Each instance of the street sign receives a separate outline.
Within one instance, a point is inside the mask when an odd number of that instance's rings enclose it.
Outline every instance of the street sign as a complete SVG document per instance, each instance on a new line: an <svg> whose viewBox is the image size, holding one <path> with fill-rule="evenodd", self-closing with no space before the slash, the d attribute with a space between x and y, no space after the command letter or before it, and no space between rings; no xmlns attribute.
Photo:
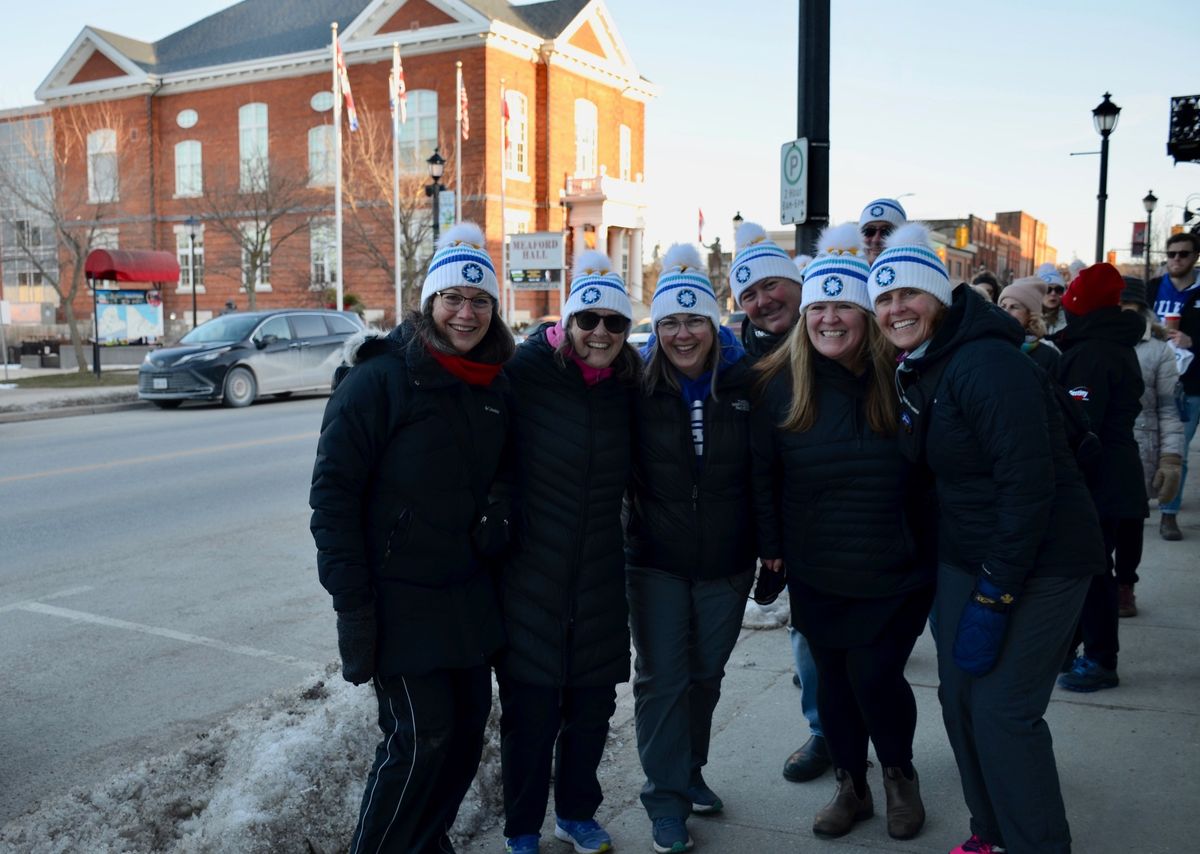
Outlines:
<svg viewBox="0 0 1200 854"><path fill-rule="evenodd" d="M12 323L8 300L0 300L0 325L9 325Z"/></svg>
<svg viewBox="0 0 1200 854"><path fill-rule="evenodd" d="M508 234L508 279L516 290L557 290L563 281L563 270L565 266L565 235L560 232L542 232L527 234Z"/></svg>
<svg viewBox="0 0 1200 854"><path fill-rule="evenodd" d="M808 138L801 138L784 144L781 149L780 196L780 224L804 224L807 219L808 157Z"/></svg>

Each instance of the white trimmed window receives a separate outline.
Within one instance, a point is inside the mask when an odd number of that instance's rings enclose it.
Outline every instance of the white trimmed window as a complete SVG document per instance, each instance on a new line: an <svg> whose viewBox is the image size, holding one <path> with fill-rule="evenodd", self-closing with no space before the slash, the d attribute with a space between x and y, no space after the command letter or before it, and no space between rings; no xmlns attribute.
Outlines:
<svg viewBox="0 0 1200 854"><path fill-rule="evenodd" d="M532 219L530 210L517 210L506 208L504 212L504 232L506 235L511 234L526 234L530 232L530 227Z"/></svg>
<svg viewBox="0 0 1200 854"><path fill-rule="evenodd" d="M239 140L240 191L249 192L265 188L268 171L268 112L267 105L263 103L252 103L241 106L238 112Z"/></svg>
<svg viewBox="0 0 1200 854"><path fill-rule="evenodd" d="M196 293L204 293L204 226L198 223L194 232L194 244L190 245L189 228L186 224L175 224L174 229L177 259L180 266L180 277L176 291L190 293L192 289L192 272L194 268Z"/></svg>
<svg viewBox="0 0 1200 854"><path fill-rule="evenodd" d="M629 181L632 175L632 134L629 126L622 124L619 127L619 179Z"/></svg>
<svg viewBox="0 0 1200 854"><path fill-rule="evenodd" d="M112 129L101 129L89 133L87 139L88 171L88 191L90 203L102 203L118 201L118 176L116 131Z"/></svg>
<svg viewBox="0 0 1200 854"><path fill-rule="evenodd" d="M89 249L101 249L114 250L119 248L119 228L96 228L92 233Z"/></svg>
<svg viewBox="0 0 1200 854"><path fill-rule="evenodd" d="M528 99L524 94L507 89L505 95L509 111L509 147L505 155L505 169L508 177L528 178Z"/></svg>
<svg viewBox="0 0 1200 854"><path fill-rule="evenodd" d="M426 172L428 167L425 161L432 155L438 143L438 107L437 92L430 90L409 90L407 94L406 122L400 126L399 142L401 168L408 172Z"/></svg>
<svg viewBox="0 0 1200 854"><path fill-rule="evenodd" d="M267 228L264 249L256 273L254 287L255 292L271 292L270 277L271 257L270 230ZM257 226L253 223L243 223L241 227L243 238L241 253L242 269L242 288L244 291L250 279L251 253L248 246L254 242Z"/></svg>
<svg viewBox="0 0 1200 854"><path fill-rule="evenodd" d="M334 129L332 125L322 125L311 128L308 133L309 186L331 186L335 184L334 139L333 133Z"/></svg>
<svg viewBox="0 0 1200 854"><path fill-rule="evenodd" d="M337 251L334 220L328 218L313 220L310 230L310 249L311 271L310 290L319 291L336 286L337 274Z"/></svg>
<svg viewBox="0 0 1200 854"><path fill-rule="evenodd" d="M175 144L175 197L193 197L202 195L203 191L202 164L202 147L200 142L195 140L187 140Z"/></svg>
<svg viewBox="0 0 1200 854"><path fill-rule="evenodd" d="M575 104L575 177L584 178L597 176L598 172L598 112L595 104L585 99L576 99Z"/></svg>

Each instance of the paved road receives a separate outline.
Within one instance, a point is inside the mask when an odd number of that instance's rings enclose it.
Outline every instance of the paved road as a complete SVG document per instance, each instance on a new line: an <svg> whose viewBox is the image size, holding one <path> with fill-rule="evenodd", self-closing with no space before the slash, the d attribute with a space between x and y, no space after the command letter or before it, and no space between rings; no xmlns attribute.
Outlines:
<svg viewBox="0 0 1200 854"><path fill-rule="evenodd" d="M194 405L172 412L149 410L0 425L0 686L0 824L30 807L37 798L104 778L142 757L178 747L229 710L296 682L337 655L328 599L316 580L314 548L307 530L307 489L325 397L261 403L242 411Z"/></svg>

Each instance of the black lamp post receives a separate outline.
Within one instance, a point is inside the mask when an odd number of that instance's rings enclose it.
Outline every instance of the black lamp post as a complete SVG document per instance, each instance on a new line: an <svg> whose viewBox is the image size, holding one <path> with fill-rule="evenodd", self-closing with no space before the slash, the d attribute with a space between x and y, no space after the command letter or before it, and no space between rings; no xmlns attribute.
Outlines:
<svg viewBox="0 0 1200 854"><path fill-rule="evenodd" d="M439 222L440 214L439 210L440 192L445 189L440 180L443 174L446 161L439 153L439 147L435 146L435 150L432 156L426 161L429 166L429 173L432 180L430 184L425 186L425 192L432 200L432 236L435 249L439 238Z"/></svg>
<svg viewBox="0 0 1200 854"><path fill-rule="evenodd" d="M1100 176L1098 199L1098 220L1096 242L1095 263L1104 261L1104 253L1103 249L1105 228L1105 214L1107 195L1106 191L1109 143L1109 137L1117 125L1121 108L1110 100L1110 93L1106 92L1102 102L1092 111L1095 128L1102 138Z"/></svg>
<svg viewBox="0 0 1200 854"><path fill-rule="evenodd" d="M195 256L194 252L196 227L198 222L194 216L190 216L184 221L188 229L189 247L189 278L191 293L193 329L197 327L198 323L197 316L197 287L195 265Z"/></svg>
<svg viewBox="0 0 1200 854"><path fill-rule="evenodd" d="M1147 290L1147 296L1150 296L1149 290L1150 286L1151 270L1152 224L1152 214L1157 205L1157 199L1151 189L1143 200L1144 209L1147 213L1146 233L1144 240L1145 264L1145 274L1144 279Z"/></svg>

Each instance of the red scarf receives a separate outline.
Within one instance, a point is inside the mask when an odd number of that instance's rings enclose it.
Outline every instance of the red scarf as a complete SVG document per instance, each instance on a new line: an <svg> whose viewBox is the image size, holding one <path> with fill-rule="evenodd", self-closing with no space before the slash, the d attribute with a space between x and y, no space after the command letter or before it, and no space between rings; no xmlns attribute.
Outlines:
<svg viewBox="0 0 1200 854"><path fill-rule="evenodd" d="M501 364L489 364L472 361L459 356L442 353L427 345L426 349L433 357L446 371L462 380L470 385L486 387L491 384L502 368Z"/></svg>

